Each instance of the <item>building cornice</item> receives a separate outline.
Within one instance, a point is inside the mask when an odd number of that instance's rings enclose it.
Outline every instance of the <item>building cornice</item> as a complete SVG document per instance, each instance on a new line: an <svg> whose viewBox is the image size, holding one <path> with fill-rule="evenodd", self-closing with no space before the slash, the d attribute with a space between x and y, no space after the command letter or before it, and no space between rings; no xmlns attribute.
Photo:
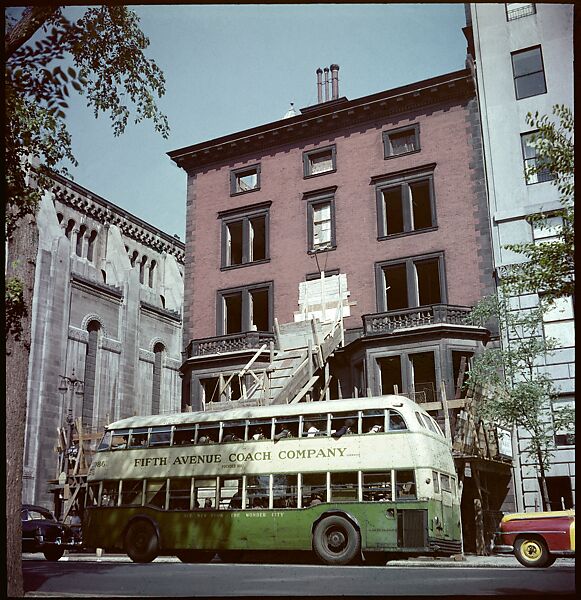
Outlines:
<svg viewBox="0 0 581 600"><path fill-rule="evenodd" d="M52 192L59 201L100 222L115 225L119 228L123 235L136 241L158 252L173 255L180 264L184 264L185 245L182 241L158 229L118 206L60 175L55 173L51 175L54 182Z"/></svg>
<svg viewBox="0 0 581 600"><path fill-rule="evenodd" d="M342 98L332 102L323 102L310 110L304 109L302 114L224 136L169 152L168 156L180 167L189 172L195 172L210 164L273 147L293 142L382 117L408 112L424 106L431 106L454 99L471 97L475 95L474 83L468 68L391 90L381 92L350 101Z"/></svg>

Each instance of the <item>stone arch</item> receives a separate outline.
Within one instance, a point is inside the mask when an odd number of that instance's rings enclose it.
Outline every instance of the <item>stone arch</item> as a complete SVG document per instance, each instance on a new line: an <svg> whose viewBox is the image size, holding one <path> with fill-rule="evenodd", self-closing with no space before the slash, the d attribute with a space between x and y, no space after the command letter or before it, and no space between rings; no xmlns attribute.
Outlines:
<svg viewBox="0 0 581 600"><path fill-rule="evenodd" d="M163 355L166 350L166 345L158 339L153 340L152 347L154 355L154 361L152 379L152 403L151 414L159 414L160 410L161 402L162 378L163 366Z"/></svg>
<svg viewBox="0 0 581 600"><path fill-rule="evenodd" d="M89 326L92 322L96 322L100 325L100 330L103 336L107 337L107 331L103 319L98 314L93 313L85 315L83 319L81 324L81 328L85 331L89 331Z"/></svg>

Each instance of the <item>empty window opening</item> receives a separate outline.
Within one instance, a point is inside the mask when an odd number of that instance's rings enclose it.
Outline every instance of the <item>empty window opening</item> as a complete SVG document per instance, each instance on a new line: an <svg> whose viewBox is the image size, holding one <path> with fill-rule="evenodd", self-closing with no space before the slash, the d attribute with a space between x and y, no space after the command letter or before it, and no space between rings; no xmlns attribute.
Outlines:
<svg viewBox="0 0 581 600"><path fill-rule="evenodd" d="M156 266L158 266L157 265L155 260L152 260L150 265L148 283L149 287L152 288L154 287Z"/></svg>
<svg viewBox="0 0 581 600"><path fill-rule="evenodd" d="M406 264L399 264L385 267L383 269L387 302L387 311L409 308L408 297L406 269Z"/></svg>
<svg viewBox="0 0 581 600"><path fill-rule="evenodd" d="M466 398L468 391L465 385L468 380L473 353L467 352L452 351L453 375L454 392L456 398Z"/></svg>
<svg viewBox="0 0 581 600"><path fill-rule="evenodd" d="M309 156L310 174L316 174L329 171L333 169L332 151L330 150L329 150L315 154Z"/></svg>
<svg viewBox="0 0 581 600"><path fill-rule="evenodd" d="M203 399L205 404L212 402L220 402L219 391L219 377L210 377L208 378L200 378L200 384L202 389Z"/></svg>
<svg viewBox="0 0 581 600"><path fill-rule="evenodd" d="M402 193L403 189L401 185L383 190L384 214L385 216L384 231L386 235L404 232L403 198Z"/></svg>
<svg viewBox="0 0 581 600"><path fill-rule="evenodd" d="M159 342L154 345L153 349L154 353L153 382L152 383L152 414L158 414L160 411L161 386L163 363L163 353L165 349L164 345Z"/></svg>
<svg viewBox="0 0 581 600"><path fill-rule="evenodd" d="M227 264L228 266L242 264L243 252L243 239L242 235L243 227L243 221L236 221L227 225L227 235L228 253Z"/></svg>
<svg viewBox="0 0 581 600"><path fill-rule="evenodd" d="M401 129L391 131L383 132L384 150L385 158L407 154L419 150L419 129L417 125L416 126L408 127Z"/></svg>
<svg viewBox="0 0 581 600"><path fill-rule="evenodd" d="M235 294L224 296L224 307L225 325L224 330L225 334L238 333L242 332L242 293L240 292Z"/></svg>
<svg viewBox="0 0 581 600"><path fill-rule="evenodd" d="M381 377L381 394L391 394L403 392L401 362L401 356L392 356L377 359Z"/></svg>
<svg viewBox="0 0 581 600"><path fill-rule="evenodd" d="M411 229L416 230L431 227L433 227L430 194L430 180L421 180L409 184L409 188L411 203L411 212L412 218L411 225Z"/></svg>
<svg viewBox="0 0 581 600"><path fill-rule="evenodd" d="M248 261L252 262L266 259L266 217L263 215L249 219L249 254Z"/></svg>
<svg viewBox="0 0 581 600"><path fill-rule="evenodd" d="M269 331L269 315L268 298L269 294L267 289L258 289L256 290L251 290L249 294L250 302L251 330L258 331Z"/></svg>
<svg viewBox="0 0 581 600"><path fill-rule="evenodd" d="M87 255L87 259L91 262L92 262L94 258L94 254L95 244L97 236L97 231L93 230L90 235L88 239Z"/></svg>
<svg viewBox="0 0 581 600"><path fill-rule="evenodd" d="M437 401L436 387L435 357L433 352L422 352L424 353L410 354L410 359L412 367L412 379L414 392L417 395L416 402L432 402Z"/></svg>
<svg viewBox="0 0 581 600"><path fill-rule="evenodd" d="M80 257L84 256L83 255L83 251L84 239L85 233L87 229L85 225L81 225L78 231L76 243L76 254Z"/></svg>
<svg viewBox="0 0 581 600"><path fill-rule="evenodd" d="M75 225L75 221L71 219L72 220L69 220L65 230L65 234L66 236L69 240L71 239L71 235Z"/></svg>
<svg viewBox="0 0 581 600"><path fill-rule="evenodd" d="M546 510L562 510L571 509L574 507L573 502L571 482L570 477L564 476L546 477L548 493L551 504L550 509L546 506Z"/></svg>
<svg viewBox="0 0 581 600"><path fill-rule="evenodd" d="M415 266L419 299L419 306L422 306L441 303L440 281L439 272L439 259L435 258L416 262Z"/></svg>
<svg viewBox="0 0 581 600"><path fill-rule="evenodd" d="M131 256L130 259L131 266L134 267L137 259L138 257L138 252L136 251L134 251Z"/></svg>
<svg viewBox="0 0 581 600"><path fill-rule="evenodd" d="M257 189L258 185L258 174L255 168L248 171L237 173L235 179L235 192L242 192Z"/></svg>
<svg viewBox="0 0 581 600"><path fill-rule="evenodd" d="M146 256L143 256L140 262L140 267L139 280L141 284L144 284L145 280L145 273L147 260L148 260Z"/></svg>

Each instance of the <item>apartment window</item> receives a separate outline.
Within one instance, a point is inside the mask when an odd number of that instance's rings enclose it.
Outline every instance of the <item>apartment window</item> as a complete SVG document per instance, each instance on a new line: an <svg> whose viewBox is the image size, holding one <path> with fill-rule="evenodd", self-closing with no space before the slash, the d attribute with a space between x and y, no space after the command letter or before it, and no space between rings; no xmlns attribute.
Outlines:
<svg viewBox="0 0 581 600"><path fill-rule="evenodd" d="M528 16L536 13L536 8L534 3L505 3L507 21L513 20Z"/></svg>
<svg viewBox="0 0 581 600"><path fill-rule="evenodd" d="M303 153L303 159L304 177L308 177L325 174L326 173L336 171L336 149L335 145L327 147L309 151Z"/></svg>
<svg viewBox="0 0 581 600"><path fill-rule="evenodd" d="M377 302L379 311L390 311L436 304L445 303L444 269L443 254L437 254L429 256L411 257L403 260L389 261L376 264Z"/></svg>
<svg viewBox="0 0 581 600"><path fill-rule="evenodd" d="M256 207L241 209L219 213L218 217L222 219L222 268L240 266L261 261L268 260L268 246L269 202Z"/></svg>
<svg viewBox="0 0 581 600"><path fill-rule="evenodd" d="M420 150L419 133L419 125L415 125L405 127L383 132L384 158L390 158L419 151Z"/></svg>
<svg viewBox="0 0 581 600"><path fill-rule="evenodd" d="M260 284L227 290L218 291L218 330L217 335L224 335L252 331L271 331L273 323L273 282Z"/></svg>
<svg viewBox="0 0 581 600"><path fill-rule="evenodd" d="M555 444L558 447L575 446L575 433L574 429L570 430L567 428L560 428L555 430L554 434ZM574 409L575 405L575 398L572 396L563 396L552 402L552 411L554 415L563 409Z"/></svg>
<svg viewBox="0 0 581 600"><path fill-rule="evenodd" d="M237 169L231 170L230 175L230 181L231 195L232 195L255 191L260 189L260 164L254 165Z"/></svg>
<svg viewBox="0 0 581 600"><path fill-rule="evenodd" d="M537 155L537 150L532 143L539 132L535 131L521 134L521 143L523 158L523 162L525 173L525 180L527 185L550 181L554 178L548 167L543 167L541 160ZM541 168L538 172L530 174L526 172L531 168Z"/></svg>
<svg viewBox="0 0 581 600"><path fill-rule="evenodd" d="M413 232L431 228L436 226L435 207L433 189L433 179L432 174L409 178L397 178L396 182L390 182L379 184L377 190L378 238L381 239L392 235Z"/></svg>
<svg viewBox="0 0 581 600"><path fill-rule="evenodd" d="M308 230L308 247L310 252L315 252L319 250L334 248L336 247L335 232L335 217L334 196L326 196L326 197L309 200L307 204Z"/></svg>
<svg viewBox="0 0 581 600"><path fill-rule="evenodd" d="M516 99L521 99L541 94L546 93L546 85L541 48L541 46L536 47L511 53L513 69Z"/></svg>

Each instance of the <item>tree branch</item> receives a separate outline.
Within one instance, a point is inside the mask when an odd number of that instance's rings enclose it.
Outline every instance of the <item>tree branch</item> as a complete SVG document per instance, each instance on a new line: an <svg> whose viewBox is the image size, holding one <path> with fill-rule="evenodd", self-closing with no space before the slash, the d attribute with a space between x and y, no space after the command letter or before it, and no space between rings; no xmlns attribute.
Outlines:
<svg viewBox="0 0 581 600"><path fill-rule="evenodd" d="M50 17L59 9L59 5L46 5L44 6L32 6L25 9L20 19L6 35L5 44L5 59L8 59L13 53L30 39L34 34L46 21Z"/></svg>

